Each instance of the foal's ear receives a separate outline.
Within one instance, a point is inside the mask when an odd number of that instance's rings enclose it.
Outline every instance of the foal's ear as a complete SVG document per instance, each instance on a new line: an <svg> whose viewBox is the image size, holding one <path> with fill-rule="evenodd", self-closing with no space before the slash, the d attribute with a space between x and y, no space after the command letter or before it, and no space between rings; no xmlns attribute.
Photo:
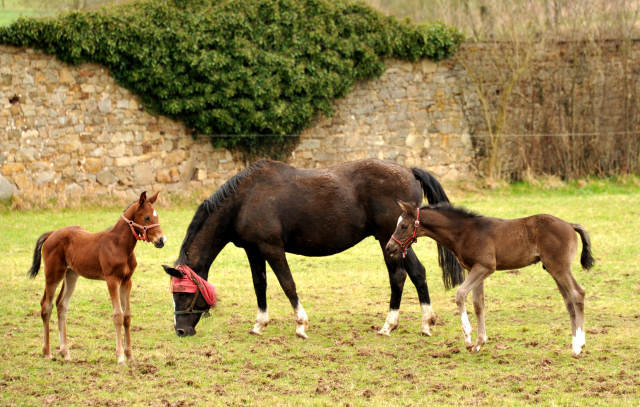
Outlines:
<svg viewBox="0 0 640 407"><path fill-rule="evenodd" d="M146 200L147 199L146 192L147 191L143 191L140 196L139 201L139 205L142 206Z"/></svg>
<svg viewBox="0 0 640 407"><path fill-rule="evenodd" d="M159 192L159 191L154 194L154 195L149 198L148 199L149 203L153 204L157 199Z"/></svg>
<svg viewBox="0 0 640 407"><path fill-rule="evenodd" d="M165 272L171 276L178 278L182 278L184 275L181 271L174 268L166 265L162 265L163 269L164 267Z"/></svg>
<svg viewBox="0 0 640 407"><path fill-rule="evenodd" d="M406 203L401 200L398 200L397 202L401 209L406 213L411 213L411 211L412 207Z"/></svg>

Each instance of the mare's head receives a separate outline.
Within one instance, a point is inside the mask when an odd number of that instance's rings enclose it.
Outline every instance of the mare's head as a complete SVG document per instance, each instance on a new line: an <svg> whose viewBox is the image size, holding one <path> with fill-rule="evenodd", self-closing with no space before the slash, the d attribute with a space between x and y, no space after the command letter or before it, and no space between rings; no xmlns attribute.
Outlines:
<svg viewBox="0 0 640 407"><path fill-rule="evenodd" d="M392 236L388 242L385 249L387 253L393 257L397 256L401 248L404 256L409 248L417 239L417 230L419 226L419 222L418 218L419 214L419 208L414 207L407 203L399 200L398 204L403 211L398 220L396 228Z"/></svg>
<svg viewBox="0 0 640 407"><path fill-rule="evenodd" d="M141 193L138 201L133 203L124 211L123 218L129 225L135 237L139 240L148 241L153 243L155 247L162 248L165 244L167 239L163 232L159 223L158 215L152 204L157 200L158 192L147 199L146 191Z"/></svg>
<svg viewBox="0 0 640 407"><path fill-rule="evenodd" d="M182 265L178 265L174 267L163 265L165 272L171 276L171 283L173 295L174 309L174 326L176 334L181 337L194 335L196 332L195 327L202 316L208 316L210 308L215 307L217 300L215 287L195 273L190 267Z"/></svg>

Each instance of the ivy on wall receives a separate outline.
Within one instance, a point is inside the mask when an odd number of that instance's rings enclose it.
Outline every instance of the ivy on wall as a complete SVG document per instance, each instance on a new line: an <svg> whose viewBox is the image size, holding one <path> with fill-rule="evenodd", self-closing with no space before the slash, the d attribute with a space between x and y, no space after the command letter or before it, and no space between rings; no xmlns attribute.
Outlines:
<svg viewBox="0 0 640 407"><path fill-rule="evenodd" d="M184 122L195 134L211 135L214 146L240 150L250 153L270 150L275 153L288 135L297 134L309 125L318 112L332 115L332 100L346 95L357 81L379 77L385 70L383 58L393 57L412 61L421 58L439 60L454 54L462 40L462 35L458 30L436 22L417 26L384 16L363 3L337 0L142 0L104 9L98 12L77 12L46 19L21 19L9 26L0 28L0 44L39 48L69 63L96 62L107 66L117 82L139 96L147 109Z"/></svg>

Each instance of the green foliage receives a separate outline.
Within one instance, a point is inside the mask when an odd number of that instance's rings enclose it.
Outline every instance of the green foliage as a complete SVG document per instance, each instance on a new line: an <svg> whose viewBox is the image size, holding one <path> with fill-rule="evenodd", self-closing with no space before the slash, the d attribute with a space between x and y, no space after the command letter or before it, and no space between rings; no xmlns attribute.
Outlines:
<svg viewBox="0 0 640 407"><path fill-rule="evenodd" d="M196 133L214 135L213 142L216 147L239 148L253 152L262 145L286 141L284 135L300 133L318 112L332 115L332 100L346 95L357 81L381 76L385 69L383 58L390 57L412 60L426 57L437 61L454 53L462 39L460 31L439 23L413 26L382 15L363 3L316 0L147 0L104 9L100 12L70 13L57 18L41 19L21 19L8 27L0 28L0 43L40 48L72 64L91 61L105 64L119 83L139 95L148 109L185 122Z"/></svg>

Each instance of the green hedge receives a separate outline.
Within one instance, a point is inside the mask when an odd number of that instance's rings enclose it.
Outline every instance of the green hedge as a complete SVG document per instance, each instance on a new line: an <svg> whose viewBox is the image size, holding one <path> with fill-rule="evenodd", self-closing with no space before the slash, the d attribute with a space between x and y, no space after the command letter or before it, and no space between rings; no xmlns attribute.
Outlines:
<svg viewBox="0 0 640 407"><path fill-rule="evenodd" d="M438 60L453 54L462 40L462 34L457 30L439 23L416 26L382 15L364 4L338 0L145 0L104 9L99 12L73 13L50 19L21 19L7 27L0 28L0 44L40 48L68 63L97 62L107 66L118 83L139 95L147 109L182 121L197 134L211 135L215 146L255 152L267 145L282 142L285 135L296 134L308 126L317 113L332 115L332 100L348 93L356 81L379 77L385 70L383 57L393 57L409 60L424 58Z"/></svg>

